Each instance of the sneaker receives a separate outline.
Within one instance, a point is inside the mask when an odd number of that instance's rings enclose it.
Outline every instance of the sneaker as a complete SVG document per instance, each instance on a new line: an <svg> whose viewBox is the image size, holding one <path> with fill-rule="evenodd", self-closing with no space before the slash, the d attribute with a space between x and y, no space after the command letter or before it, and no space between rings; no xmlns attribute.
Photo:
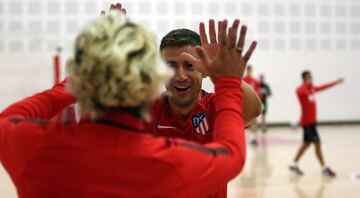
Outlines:
<svg viewBox="0 0 360 198"><path fill-rule="evenodd" d="M336 176L335 172L333 171L328 167L327 167L322 170L322 174L325 176L334 177Z"/></svg>
<svg viewBox="0 0 360 198"><path fill-rule="evenodd" d="M302 175L305 174L301 171L297 165L289 165L289 170L292 171L298 175Z"/></svg>

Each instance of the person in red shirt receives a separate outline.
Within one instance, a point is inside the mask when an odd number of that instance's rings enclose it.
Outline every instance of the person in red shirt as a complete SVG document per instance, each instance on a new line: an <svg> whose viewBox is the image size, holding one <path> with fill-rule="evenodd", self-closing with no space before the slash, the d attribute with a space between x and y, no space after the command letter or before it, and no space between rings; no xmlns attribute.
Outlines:
<svg viewBox="0 0 360 198"><path fill-rule="evenodd" d="M214 112L214 134L212 143L201 145L184 140L152 136L146 129L144 121L148 118L148 107L157 95L162 82L169 78L170 72L161 60L152 35L148 30L127 20L122 14L112 11L96 20L81 32L76 39L74 57L69 63L69 85L79 104L82 115L88 118L78 123L63 124L49 121L55 114L76 100L71 94L64 93L64 83L58 84L51 90L32 96L10 106L0 114L0 160L16 186L19 197L198 197L207 197L233 178L242 170L245 160L245 145L244 124L242 114L242 97L241 80L246 62L238 48L236 31L239 25L239 20L235 20L227 35L227 20L220 22L221 42L222 46L214 59L209 59L205 51L198 46L196 50L215 85Z"/></svg>
<svg viewBox="0 0 360 198"><path fill-rule="evenodd" d="M213 119L213 101L215 94L207 92L201 89L202 79L206 76L204 71L197 70L203 64L196 55L195 46L202 46L209 54L217 51L220 43L216 42L210 44L203 41L207 36L205 32L201 30L200 36L196 33L187 29L178 29L170 32L163 37L160 46L160 50L164 59L170 67L174 69L175 75L166 86L166 91L163 98L157 100L153 108L153 121L150 126L157 135L165 136L178 137L203 143L211 142L212 137ZM243 110L244 118L247 123L251 122L256 116L260 114L261 107L260 102L252 88L245 83L241 83L244 91L244 105ZM214 20L209 20L210 27L214 28ZM254 48L248 51L248 56L250 56ZM246 34L242 34L240 38L244 39ZM216 36L215 31L210 36ZM199 26L203 27L204 23Z"/></svg>
<svg viewBox="0 0 360 198"><path fill-rule="evenodd" d="M153 119L149 127L157 136L176 137L194 141L203 144L214 141L214 135L215 106L214 102L217 94L207 92L201 89L202 80L208 72L202 67L203 63L197 55L196 50L196 46L202 46L208 53L213 58L221 47L220 42L213 38L217 38L215 28L214 20L209 20L209 30L210 44L207 40L204 24L200 22L200 35L188 29L178 29L171 31L161 39L160 49L162 56L169 66L174 69L175 75L166 86L166 91L164 97L156 101L152 111ZM256 94L248 84L242 82L243 94L243 109L244 121L248 123L252 121L256 116L260 114L261 106ZM227 188L225 184L220 190L208 197L215 198L227 197ZM246 29L244 26L240 35L243 44L237 48L243 48L246 33ZM255 48L255 42L244 56L247 61Z"/></svg>
<svg viewBox="0 0 360 198"><path fill-rule="evenodd" d="M181 138L194 141L201 144L209 143L213 141L214 117L214 102L215 94L201 90L202 80L207 72L198 70L203 64L199 58L194 47L201 45L211 57L215 56L217 52L221 47L220 42L216 41L217 36L216 34L214 20L209 20L209 30L210 44L207 40L204 24L200 23L200 35L188 29L181 29L173 30L163 37L160 45L160 49L162 56L168 64L175 72L174 76L167 85L165 95L156 101L151 109L152 118L152 122L147 124L147 128L156 136ZM261 110L261 103L253 89L245 83L242 83L243 95L243 115L246 125L252 122L254 118L260 114ZM219 198L227 196L226 184L223 188L209 197ZM244 56L246 60L249 60L255 47L254 43ZM241 43L239 47L243 46L247 29L244 27L240 36ZM121 4L112 4L110 9L116 9L124 12Z"/></svg>
<svg viewBox="0 0 360 198"><path fill-rule="evenodd" d="M156 136L184 138L183 139L195 141L202 144L213 142L214 116L214 100L215 94L206 92L201 89L202 80L205 75L196 69L203 64L198 58L194 47L202 45L211 58L215 56L217 52L221 47L219 42L212 38L217 37L214 24L214 20L210 20L209 25L211 42L207 43L207 36L205 31L204 24L200 24L200 36L196 33L187 29L180 29L172 31L165 36L162 40L160 48L164 59L175 70L175 74L170 83L166 86L167 90L164 97L157 100L154 104L151 112L153 118L151 123L147 124L147 128ZM243 91L243 116L247 126L261 111L260 101L251 87L245 83L241 83ZM226 197L226 185L220 191L208 197ZM254 43L248 52L244 56L247 62L255 48ZM244 45L246 26L242 31L240 38L241 42L240 47ZM112 4L110 9L116 9L124 12L121 4ZM102 10L102 15L106 12ZM182 56L187 54L189 56Z"/></svg>
<svg viewBox="0 0 360 198"><path fill-rule="evenodd" d="M301 106L301 111L302 111L300 124L302 125L304 133L303 136L303 142L297 153L293 163L289 164L289 169L297 174L301 175L304 173L300 169L297 164L300 159L311 143L314 143L316 156L319 162L322 167L322 174L333 177L336 176L335 172L332 170L325 164L321 148L321 144L317 129L316 103L315 97L315 93L327 89L336 85L344 81L340 79L336 81L318 86L313 85L313 80L310 71L304 71L302 74L303 84L297 88L296 92Z"/></svg>
<svg viewBox="0 0 360 198"><path fill-rule="evenodd" d="M255 91L260 99L262 98L262 92L261 94L260 84L257 79L253 77L253 69L251 65L248 65L246 69L246 74L243 79L243 80L251 86ZM250 134L249 139L250 137L250 143L254 145L256 145L258 144L257 137L257 119L255 118L253 122L249 125Z"/></svg>

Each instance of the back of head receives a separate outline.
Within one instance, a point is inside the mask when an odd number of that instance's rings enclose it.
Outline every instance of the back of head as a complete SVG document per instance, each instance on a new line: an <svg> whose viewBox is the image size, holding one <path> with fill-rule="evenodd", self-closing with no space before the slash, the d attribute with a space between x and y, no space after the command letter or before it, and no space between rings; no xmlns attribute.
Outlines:
<svg viewBox="0 0 360 198"><path fill-rule="evenodd" d="M76 40L74 57L68 62L68 69L71 81L71 90L77 96L82 114L89 116L94 119L98 117L106 110L115 108L134 108L142 110L160 94L160 88L169 78L171 74L170 70L163 62L157 49L156 43L153 34L145 28L133 23L129 22L125 16L119 11L114 10L104 15L99 17L89 25L78 35Z"/></svg>
<svg viewBox="0 0 360 198"><path fill-rule="evenodd" d="M180 47L188 45L192 46L201 45L201 42L199 34L191 30L187 29L175 29L177 30L173 30L164 36L161 41L160 46L160 50L161 52L164 48L171 47Z"/></svg>

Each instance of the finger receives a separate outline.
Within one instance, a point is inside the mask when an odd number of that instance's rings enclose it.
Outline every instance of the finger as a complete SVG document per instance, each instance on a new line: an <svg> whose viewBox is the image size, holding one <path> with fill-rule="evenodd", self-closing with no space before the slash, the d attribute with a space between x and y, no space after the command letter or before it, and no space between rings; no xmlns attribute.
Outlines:
<svg viewBox="0 0 360 198"><path fill-rule="evenodd" d="M226 36L227 38L226 34L227 24L227 20L225 20L221 22L219 29L219 42L223 47L226 46Z"/></svg>
<svg viewBox="0 0 360 198"><path fill-rule="evenodd" d="M239 41L237 47L238 48L243 49L244 47L245 39L247 30L247 26L242 26L240 32L240 36Z"/></svg>
<svg viewBox="0 0 360 198"><path fill-rule="evenodd" d="M220 30L222 25L222 21L218 21L218 40L219 44L221 40Z"/></svg>
<svg viewBox="0 0 360 198"><path fill-rule="evenodd" d="M122 6L121 3L116 3L115 7L117 8L115 9L121 10Z"/></svg>
<svg viewBox="0 0 360 198"><path fill-rule="evenodd" d="M257 45L257 42L255 41L253 41L249 49L246 53L244 57L245 63L247 63L251 57Z"/></svg>
<svg viewBox="0 0 360 198"><path fill-rule="evenodd" d="M199 30L201 42L202 45L207 45L209 44L207 38L206 32L205 30L205 26L203 22L202 21L199 25Z"/></svg>
<svg viewBox="0 0 360 198"><path fill-rule="evenodd" d="M230 29L229 27L228 40L228 47L231 48L235 48L236 43L237 31L240 21L237 18L233 23L232 27Z"/></svg>
<svg viewBox="0 0 360 198"><path fill-rule="evenodd" d="M103 10L102 9L100 15L105 15L106 12Z"/></svg>
<svg viewBox="0 0 360 198"><path fill-rule="evenodd" d="M207 54L203 48L199 46L197 46L196 45L195 50L197 53L200 59L204 65L205 69L206 68L210 65L210 60Z"/></svg>
<svg viewBox="0 0 360 198"><path fill-rule="evenodd" d="M227 37L227 30L228 20L225 19L223 22L223 27L224 25L223 29L224 27L224 34L226 39Z"/></svg>
<svg viewBox="0 0 360 198"><path fill-rule="evenodd" d="M183 52L182 54L181 52L181 58L182 58L187 62L194 66L194 68L200 72L205 75L208 75L208 72L201 60L194 57L194 56L187 52Z"/></svg>
<svg viewBox="0 0 360 198"><path fill-rule="evenodd" d="M215 23L213 19L210 19L209 22L209 28L210 42L211 44L215 44L217 43L216 34L215 27Z"/></svg>

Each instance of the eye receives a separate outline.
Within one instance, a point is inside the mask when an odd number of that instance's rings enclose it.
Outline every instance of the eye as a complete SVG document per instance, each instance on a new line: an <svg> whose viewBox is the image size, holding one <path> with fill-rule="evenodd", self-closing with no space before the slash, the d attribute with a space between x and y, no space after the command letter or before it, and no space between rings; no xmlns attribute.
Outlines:
<svg viewBox="0 0 360 198"><path fill-rule="evenodd" d="M195 69L192 64L188 63L185 63L184 67L189 70L191 70Z"/></svg>
<svg viewBox="0 0 360 198"><path fill-rule="evenodd" d="M175 68L176 66L176 64L172 62L167 62L167 65L171 68Z"/></svg>

